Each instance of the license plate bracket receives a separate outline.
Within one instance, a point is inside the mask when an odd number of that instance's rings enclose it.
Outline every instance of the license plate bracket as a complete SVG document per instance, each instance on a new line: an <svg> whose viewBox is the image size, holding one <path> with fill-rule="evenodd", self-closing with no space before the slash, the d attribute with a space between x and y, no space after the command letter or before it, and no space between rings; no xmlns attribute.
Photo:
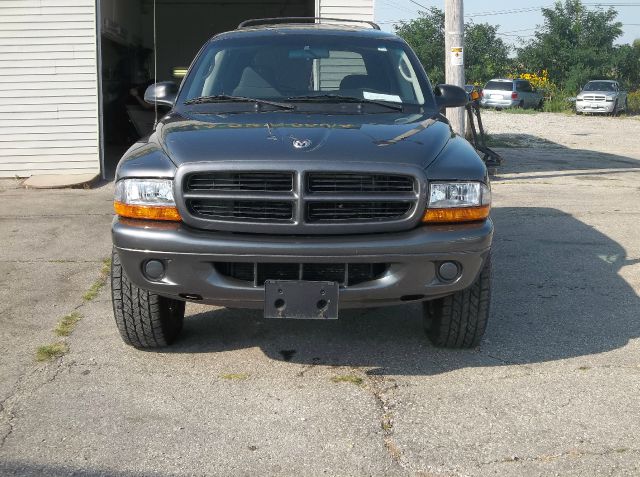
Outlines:
<svg viewBox="0 0 640 477"><path fill-rule="evenodd" d="M339 287L337 282L307 281L266 280L265 285L265 296L264 317L275 319L338 319L338 307Z"/></svg>

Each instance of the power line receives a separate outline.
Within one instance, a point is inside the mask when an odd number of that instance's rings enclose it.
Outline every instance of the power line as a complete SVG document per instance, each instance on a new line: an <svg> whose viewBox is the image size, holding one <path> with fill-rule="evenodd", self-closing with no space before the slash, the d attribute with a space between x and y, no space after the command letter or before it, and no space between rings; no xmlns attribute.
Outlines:
<svg viewBox="0 0 640 477"><path fill-rule="evenodd" d="M427 7L421 4L414 0L408 0L412 3L426 10L428 9Z"/></svg>
<svg viewBox="0 0 640 477"><path fill-rule="evenodd" d="M412 14L416 14L415 10L403 5L400 5L398 2L389 0L382 0L382 3L387 6L406 12Z"/></svg>

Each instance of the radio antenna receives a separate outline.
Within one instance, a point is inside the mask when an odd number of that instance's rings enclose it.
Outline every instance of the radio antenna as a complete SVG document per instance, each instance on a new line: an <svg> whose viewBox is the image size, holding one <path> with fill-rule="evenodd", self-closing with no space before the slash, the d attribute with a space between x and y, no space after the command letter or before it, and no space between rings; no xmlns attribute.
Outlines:
<svg viewBox="0 0 640 477"><path fill-rule="evenodd" d="M156 14L156 0L153 0L153 41L154 63L154 84L158 83L157 82L157 37ZM153 129L157 128L158 120L158 106L157 101L154 101L154 112L155 116Z"/></svg>

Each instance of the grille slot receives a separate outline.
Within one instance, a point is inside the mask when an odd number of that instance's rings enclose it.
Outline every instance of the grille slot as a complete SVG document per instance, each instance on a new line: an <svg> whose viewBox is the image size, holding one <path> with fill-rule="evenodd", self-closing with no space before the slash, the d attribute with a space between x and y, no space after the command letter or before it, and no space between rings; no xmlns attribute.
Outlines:
<svg viewBox="0 0 640 477"><path fill-rule="evenodd" d="M373 202L365 201L324 201L320 202L311 202L307 204L307 221L311 223L367 222L388 221L401 219L411 211L413 203L408 201L377 201Z"/></svg>
<svg viewBox="0 0 640 477"><path fill-rule="evenodd" d="M217 272L224 276L249 283L255 286L263 286L266 280L289 280L326 281L336 282L343 286L351 286L381 278L388 270L389 264L377 263L372 264L364 263L349 264L343 263L309 263L305 264L293 263L262 263L240 262L218 262L213 265Z"/></svg>
<svg viewBox="0 0 640 477"><path fill-rule="evenodd" d="M293 203L286 201L264 201L233 199L188 199L187 206L192 214L209 219L251 221L265 221L288 222L293 221Z"/></svg>
<svg viewBox="0 0 640 477"><path fill-rule="evenodd" d="M288 192L293 190L293 172L224 172L193 173L186 178L186 185L185 189L187 192L220 191L261 192Z"/></svg>
<svg viewBox="0 0 640 477"><path fill-rule="evenodd" d="M378 174L338 173L309 173L307 180L307 192L312 193L378 193L401 192L414 192L414 179L409 176L398 175Z"/></svg>

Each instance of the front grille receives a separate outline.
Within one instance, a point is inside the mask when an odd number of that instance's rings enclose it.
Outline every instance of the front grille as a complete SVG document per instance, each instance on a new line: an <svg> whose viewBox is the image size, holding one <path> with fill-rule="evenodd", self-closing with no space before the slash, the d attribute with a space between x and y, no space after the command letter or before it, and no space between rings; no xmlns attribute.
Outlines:
<svg viewBox="0 0 640 477"><path fill-rule="evenodd" d="M336 282L343 286L351 286L381 278L388 270L388 264L378 263L371 264L365 263L355 263L351 264L341 263L330 264L318 263L308 263L304 264L294 263L262 263L240 262L219 262L214 264L216 271L226 277L250 283L254 286L263 286L266 280L289 280L322 281Z"/></svg>
<svg viewBox="0 0 640 477"><path fill-rule="evenodd" d="M595 95L591 94L593 95L584 95L583 98L586 101L606 101L606 96L604 95Z"/></svg>
<svg viewBox="0 0 640 477"><path fill-rule="evenodd" d="M375 174L335 173L309 173L307 181L307 191L311 193L329 193L333 192L350 193L377 193L400 192L414 192L414 181L412 177L399 175Z"/></svg>
<svg viewBox="0 0 640 477"><path fill-rule="evenodd" d="M412 210L412 202L386 202L381 201L369 202L353 202L349 201L333 202L327 201L325 202L312 202L308 203L307 216L307 220L312 223L367 222L375 222L397 220L401 219Z"/></svg>
<svg viewBox="0 0 640 477"><path fill-rule="evenodd" d="M196 200L187 200L187 206L190 212L196 216L212 219L234 221L232 220L245 221L266 221L289 222L293 220L293 203L284 201L266 201L244 200L233 199L229 200L223 199L198 199Z"/></svg>
<svg viewBox="0 0 640 477"><path fill-rule="evenodd" d="M372 233L407 230L418 225L425 206L427 181L422 168L405 164L382 164L372 167L365 163L335 163L330 171L306 170L301 163L273 163L265 170L265 163L258 161L233 162L233 171L224 163L185 164L179 168L176 177L176 202L185 224L200 229L246 233L314 235Z"/></svg>
<svg viewBox="0 0 640 477"><path fill-rule="evenodd" d="M186 179L185 191L231 191L254 192L285 192L293 190L293 172L221 172L195 173L189 175Z"/></svg>

